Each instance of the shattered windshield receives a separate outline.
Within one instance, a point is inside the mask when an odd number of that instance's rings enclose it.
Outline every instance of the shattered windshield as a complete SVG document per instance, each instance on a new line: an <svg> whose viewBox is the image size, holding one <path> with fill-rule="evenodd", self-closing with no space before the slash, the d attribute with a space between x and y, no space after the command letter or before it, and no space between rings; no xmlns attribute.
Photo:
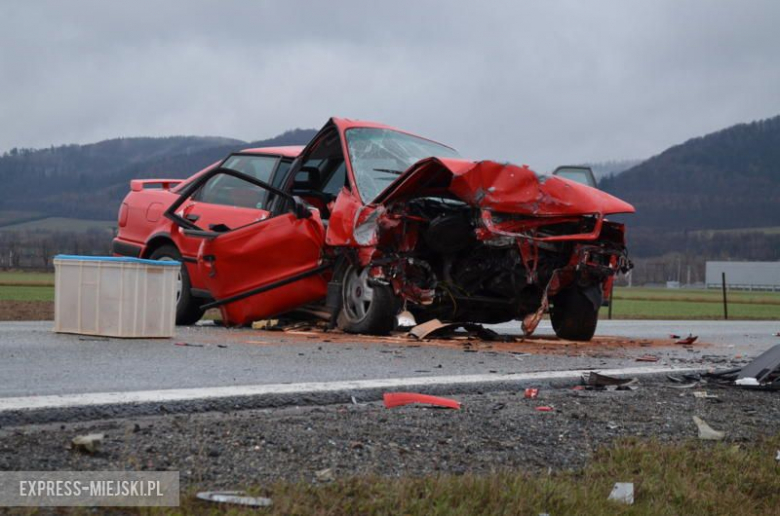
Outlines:
<svg viewBox="0 0 780 516"><path fill-rule="evenodd" d="M373 128L353 128L346 131L346 137L350 160L360 194L364 202L369 202L375 198L399 175L419 160L430 157L456 158L460 157L455 150L435 142L392 130Z"/></svg>

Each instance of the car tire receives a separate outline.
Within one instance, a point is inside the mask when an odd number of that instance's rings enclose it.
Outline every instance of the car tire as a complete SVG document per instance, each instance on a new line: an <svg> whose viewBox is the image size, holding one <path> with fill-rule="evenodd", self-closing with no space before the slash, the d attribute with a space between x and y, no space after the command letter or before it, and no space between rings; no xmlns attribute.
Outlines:
<svg viewBox="0 0 780 516"><path fill-rule="evenodd" d="M594 306L594 302L579 289L575 287L564 290L557 295L550 311L550 317L555 334L562 339L577 341L590 341L595 333L598 320L598 305Z"/></svg>
<svg viewBox="0 0 780 516"><path fill-rule="evenodd" d="M370 282L367 268L361 269L351 266L345 271L342 288L342 307L338 319L338 327L346 332L379 335L389 334L395 327L399 303L390 286Z"/></svg>
<svg viewBox="0 0 780 516"><path fill-rule="evenodd" d="M190 325L194 324L200 320L204 313L200 306L200 301L191 294L191 284L186 266L178 249L172 245L165 245L156 249L148 258L152 260L160 260L177 261L181 262L181 268L179 286L177 294L176 319L176 325Z"/></svg>

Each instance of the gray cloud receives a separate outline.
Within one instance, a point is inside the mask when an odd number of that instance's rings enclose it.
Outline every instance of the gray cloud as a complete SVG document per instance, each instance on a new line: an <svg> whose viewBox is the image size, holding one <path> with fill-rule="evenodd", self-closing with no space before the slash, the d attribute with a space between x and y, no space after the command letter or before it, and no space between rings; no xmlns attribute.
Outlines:
<svg viewBox="0 0 780 516"><path fill-rule="evenodd" d="M451 144L470 157L509 160L545 170L565 162L647 157L688 138L736 123L780 114L780 30L780 3L773 1L631 1L487 2L401 1L375 5L366 1L310 2L201 1L113 2L72 0L43 2L7 1L0 6L0 149L89 142L116 136L188 134L225 135L249 140L267 137L292 127L318 127L331 115L382 121Z"/></svg>

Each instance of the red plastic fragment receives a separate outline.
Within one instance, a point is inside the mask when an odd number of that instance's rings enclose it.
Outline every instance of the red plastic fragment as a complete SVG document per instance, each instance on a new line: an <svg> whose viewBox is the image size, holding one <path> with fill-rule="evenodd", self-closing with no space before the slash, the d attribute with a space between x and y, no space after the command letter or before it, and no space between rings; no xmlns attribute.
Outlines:
<svg viewBox="0 0 780 516"><path fill-rule="evenodd" d="M534 399L538 397L539 388L526 388L525 390L524 397L530 399Z"/></svg>
<svg viewBox="0 0 780 516"><path fill-rule="evenodd" d="M406 405L416 403L428 404L445 408L460 409L461 403L452 399L415 393L393 392L395 393L384 393L383 398L386 408L392 408Z"/></svg>
<svg viewBox="0 0 780 516"><path fill-rule="evenodd" d="M553 407L547 406L539 406L535 408L536 411L545 412L550 412L554 410Z"/></svg>
<svg viewBox="0 0 780 516"><path fill-rule="evenodd" d="M693 344L698 338L698 336L695 336L691 334L690 333L687 337L676 341L676 344L685 345Z"/></svg>

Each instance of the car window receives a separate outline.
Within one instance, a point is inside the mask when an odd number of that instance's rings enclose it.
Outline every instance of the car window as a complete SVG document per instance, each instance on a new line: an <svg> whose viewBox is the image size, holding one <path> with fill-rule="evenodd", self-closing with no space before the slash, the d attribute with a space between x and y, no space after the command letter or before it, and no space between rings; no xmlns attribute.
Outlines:
<svg viewBox="0 0 780 516"><path fill-rule="evenodd" d="M553 175L561 177L592 187L596 187L596 183L594 179L592 171L588 168L576 167L558 167L553 173Z"/></svg>
<svg viewBox="0 0 780 516"><path fill-rule="evenodd" d="M292 161L284 160L279 165L273 178L272 185L277 188L281 188L287 176L291 166Z"/></svg>
<svg viewBox="0 0 780 516"><path fill-rule="evenodd" d="M258 209L264 209L267 191L257 186L232 176L224 174L217 174L206 182L193 198L200 202L229 206ZM228 168L248 175L265 182L269 182L278 158L274 157L242 155L233 155L222 164L222 168Z"/></svg>
<svg viewBox="0 0 780 516"><path fill-rule="evenodd" d="M336 169L332 173L322 188L322 192L336 196L346 184L346 167L344 162L342 161Z"/></svg>

